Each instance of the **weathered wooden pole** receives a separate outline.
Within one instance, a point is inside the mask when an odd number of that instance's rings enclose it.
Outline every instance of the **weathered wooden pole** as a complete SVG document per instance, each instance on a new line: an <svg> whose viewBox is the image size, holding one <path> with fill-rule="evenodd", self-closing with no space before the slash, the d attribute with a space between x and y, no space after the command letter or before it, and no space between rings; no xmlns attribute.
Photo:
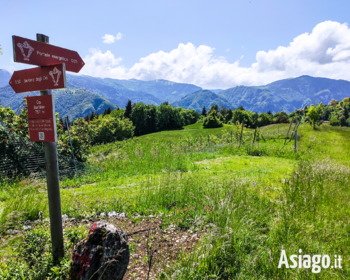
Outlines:
<svg viewBox="0 0 350 280"><path fill-rule="evenodd" d="M255 129L253 141L252 145L252 149L254 147L255 139L256 138L257 126Z"/></svg>
<svg viewBox="0 0 350 280"><path fill-rule="evenodd" d="M287 135L285 139L284 144L285 145L287 138L289 134L290 130L291 127L293 122L291 122L288 130Z"/></svg>
<svg viewBox="0 0 350 280"><path fill-rule="evenodd" d="M60 193L58 169L57 144L56 142L44 142L45 151L46 173L47 180L48 200L49 204L50 224L51 233L52 249L52 253L54 262L57 262L60 258L64 257L63 234L62 223L61 206ZM41 34L37 34L37 41L49 44L49 37ZM51 95L52 90L43 90L45 91L40 91L40 95ZM56 125L56 122L54 118L54 125Z"/></svg>
<svg viewBox="0 0 350 280"><path fill-rule="evenodd" d="M241 144L243 131L244 123L244 119L243 119L241 133L240 138L239 147L240 149Z"/></svg>

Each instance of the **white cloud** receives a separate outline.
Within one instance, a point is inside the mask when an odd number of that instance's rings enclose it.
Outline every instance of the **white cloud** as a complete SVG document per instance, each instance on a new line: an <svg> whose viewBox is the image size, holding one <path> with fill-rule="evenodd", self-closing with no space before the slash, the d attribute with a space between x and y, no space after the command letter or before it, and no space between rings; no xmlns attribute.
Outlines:
<svg viewBox="0 0 350 280"><path fill-rule="evenodd" d="M123 58L115 58L113 54L109 50L103 53L97 48L91 48L90 51L90 55L85 56L84 61L85 65L80 73L98 77L102 77L119 78L124 79L125 75L126 69L120 65L119 65Z"/></svg>
<svg viewBox="0 0 350 280"><path fill-rule="evenodd" d="M227 52L231 51L228 49L230 48L226 49L226 53Z"/></svg>
<svg viewBox="0 0 350 280"><path fill-rule="evenodd" d="M122 58L117 58L109 51L103 53L97 49L93 49L90 55L85 58L86 64L82 72L88 75L126 79L134 78L144 80L165 79L177 82L191 83L207 88L227 88L239 85L263 85L279 79L308 75L350 80L350 30L347 24L341 24L337 22L326 21L317 25L310 34L305 33L298 36L287 46L280 46L273 50L256 52L256 62L249 67L240 67L239 62L242 57L233 63L229 63L225 58L214 56L214 48L209 46L201 45L197 47L191 43L179 44L177 48L169 52L160 51L142 58L129 69L120 65Z"/></svg>
<svg viewBox="0 0 350 280"><path fill-rule="evenodd" d="M119 40L121 39L123 35L119 32L119 33L115 35L117 36L109 35L111 34L106 34L102 37L103 41L103 43L110 44L115 42L115 40Z"/></svg>

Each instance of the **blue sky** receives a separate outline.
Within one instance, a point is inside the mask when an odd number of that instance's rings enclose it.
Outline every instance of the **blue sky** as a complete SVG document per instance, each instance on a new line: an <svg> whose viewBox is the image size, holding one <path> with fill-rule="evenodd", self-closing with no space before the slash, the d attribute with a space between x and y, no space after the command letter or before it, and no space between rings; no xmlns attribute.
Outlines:
<svg viewBox="0 0 350 280"><path fill-rule="evenodd" d="M37 32L50 36L50 44L78 51L86 64L80 73L93 76L126 79L134 78L143 80L164 79L180 82L191 83L207 88L227 88L239 85L262 85L280 79L308 75L350 80L350 29L347 25L349 18L350 0L287 1L283 0L231 0L203 1L191 0L93 1L40 1L30 0L12 1L6 0L1 3L0 16L0 42L3 54L0 58L0 68L12 71L31 67L13 62L11 36L16 35L34 40Z"/></svg>

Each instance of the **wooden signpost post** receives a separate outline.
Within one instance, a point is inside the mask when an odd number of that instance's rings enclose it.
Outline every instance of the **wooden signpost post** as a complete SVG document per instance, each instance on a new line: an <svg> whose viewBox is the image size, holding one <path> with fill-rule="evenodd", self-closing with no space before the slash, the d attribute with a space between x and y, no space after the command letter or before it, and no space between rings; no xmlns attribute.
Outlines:
<svg viewBox="0 0 350 280"><path fill-rule="evenodd" d="M64 256L63 234L60 195L58 167L56 121L54 100L51 94L52 89L66 88L66 70L78 73L85 64L77 52L51 45L49 45L49 37L41 34L37 34L37 41L32 40L16 36L13 36L13 45L14 61L24 63L40 66L36 68L18 71L14 72L9 83L16 93L21 93L40 90L40 96L27 97L28 115L28 123L30 140L37 142L44 142L45 150L46 173L49 207L52 250L53 258L55 262Z"/></svg>

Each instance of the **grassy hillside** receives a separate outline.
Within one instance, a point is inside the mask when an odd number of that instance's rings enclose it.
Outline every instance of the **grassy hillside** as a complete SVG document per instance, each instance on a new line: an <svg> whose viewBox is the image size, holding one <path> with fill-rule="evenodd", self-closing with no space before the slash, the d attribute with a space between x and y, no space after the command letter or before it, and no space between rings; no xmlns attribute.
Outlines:
<svg viewBox="0 0 350 280"><path fill-rule="evenodd" d="M350 278L349 219L350 207L348 203L350 192L348 185L350 177L350 129L323 125L314 131L309 125L301 125L298 132L297 153L292 140L283 148L289 125L274 125L261 129L253 146L254 130L244 128L241 146L236 136L240 134L240 127L231 126L215 129L203 129L197 124L178 131L167 131L145 135L131 140L92 147L89 161L92 171L83 176L62 180L61 185L62 213L78 219L78 224L64 223L67 258L53 269L66 275L72 249L71 236L84 237L95 220L104 220L126 229L129 233L135 231L135 226L150 228L147 223L161 225L159 230L152 230L153 237L152 246L159 249L155 254L151 274L153 278L167 279L173 275L172 279L202 279L210 277L214 279L346 279ZM48 218L47 194L44 181L27 180L23 182L2 182L0 189L2 234L0 272L5 279L10 279L12 271L20 271L30 278L36 271L29 268L23 256L23 250L16 251L15 246L23 244L23 231L13 235L5 234L8 228L21 229L22 220L36 220L40 211ZM305 254L328 254L333 262L334 254L341 255L343 268L323 269L317 274L311 272L311 268L297 269L278 268L282 248L288 255L299 254L299 248ZM145 244L137 240L147 240L147 233L140 233L128 239L132 253L126 279L141 278L148 272L149 261ZM98 213L112 211L127 212L129 218L125 220L100 217ZM35 230L29 230L33 237L49 233L48 223L38 221ZM41 265L50 258L49 253L37 262ZM37 271L45 271L44 266L38 266ZM43 245L42 252L50 252Z"/></svg>

